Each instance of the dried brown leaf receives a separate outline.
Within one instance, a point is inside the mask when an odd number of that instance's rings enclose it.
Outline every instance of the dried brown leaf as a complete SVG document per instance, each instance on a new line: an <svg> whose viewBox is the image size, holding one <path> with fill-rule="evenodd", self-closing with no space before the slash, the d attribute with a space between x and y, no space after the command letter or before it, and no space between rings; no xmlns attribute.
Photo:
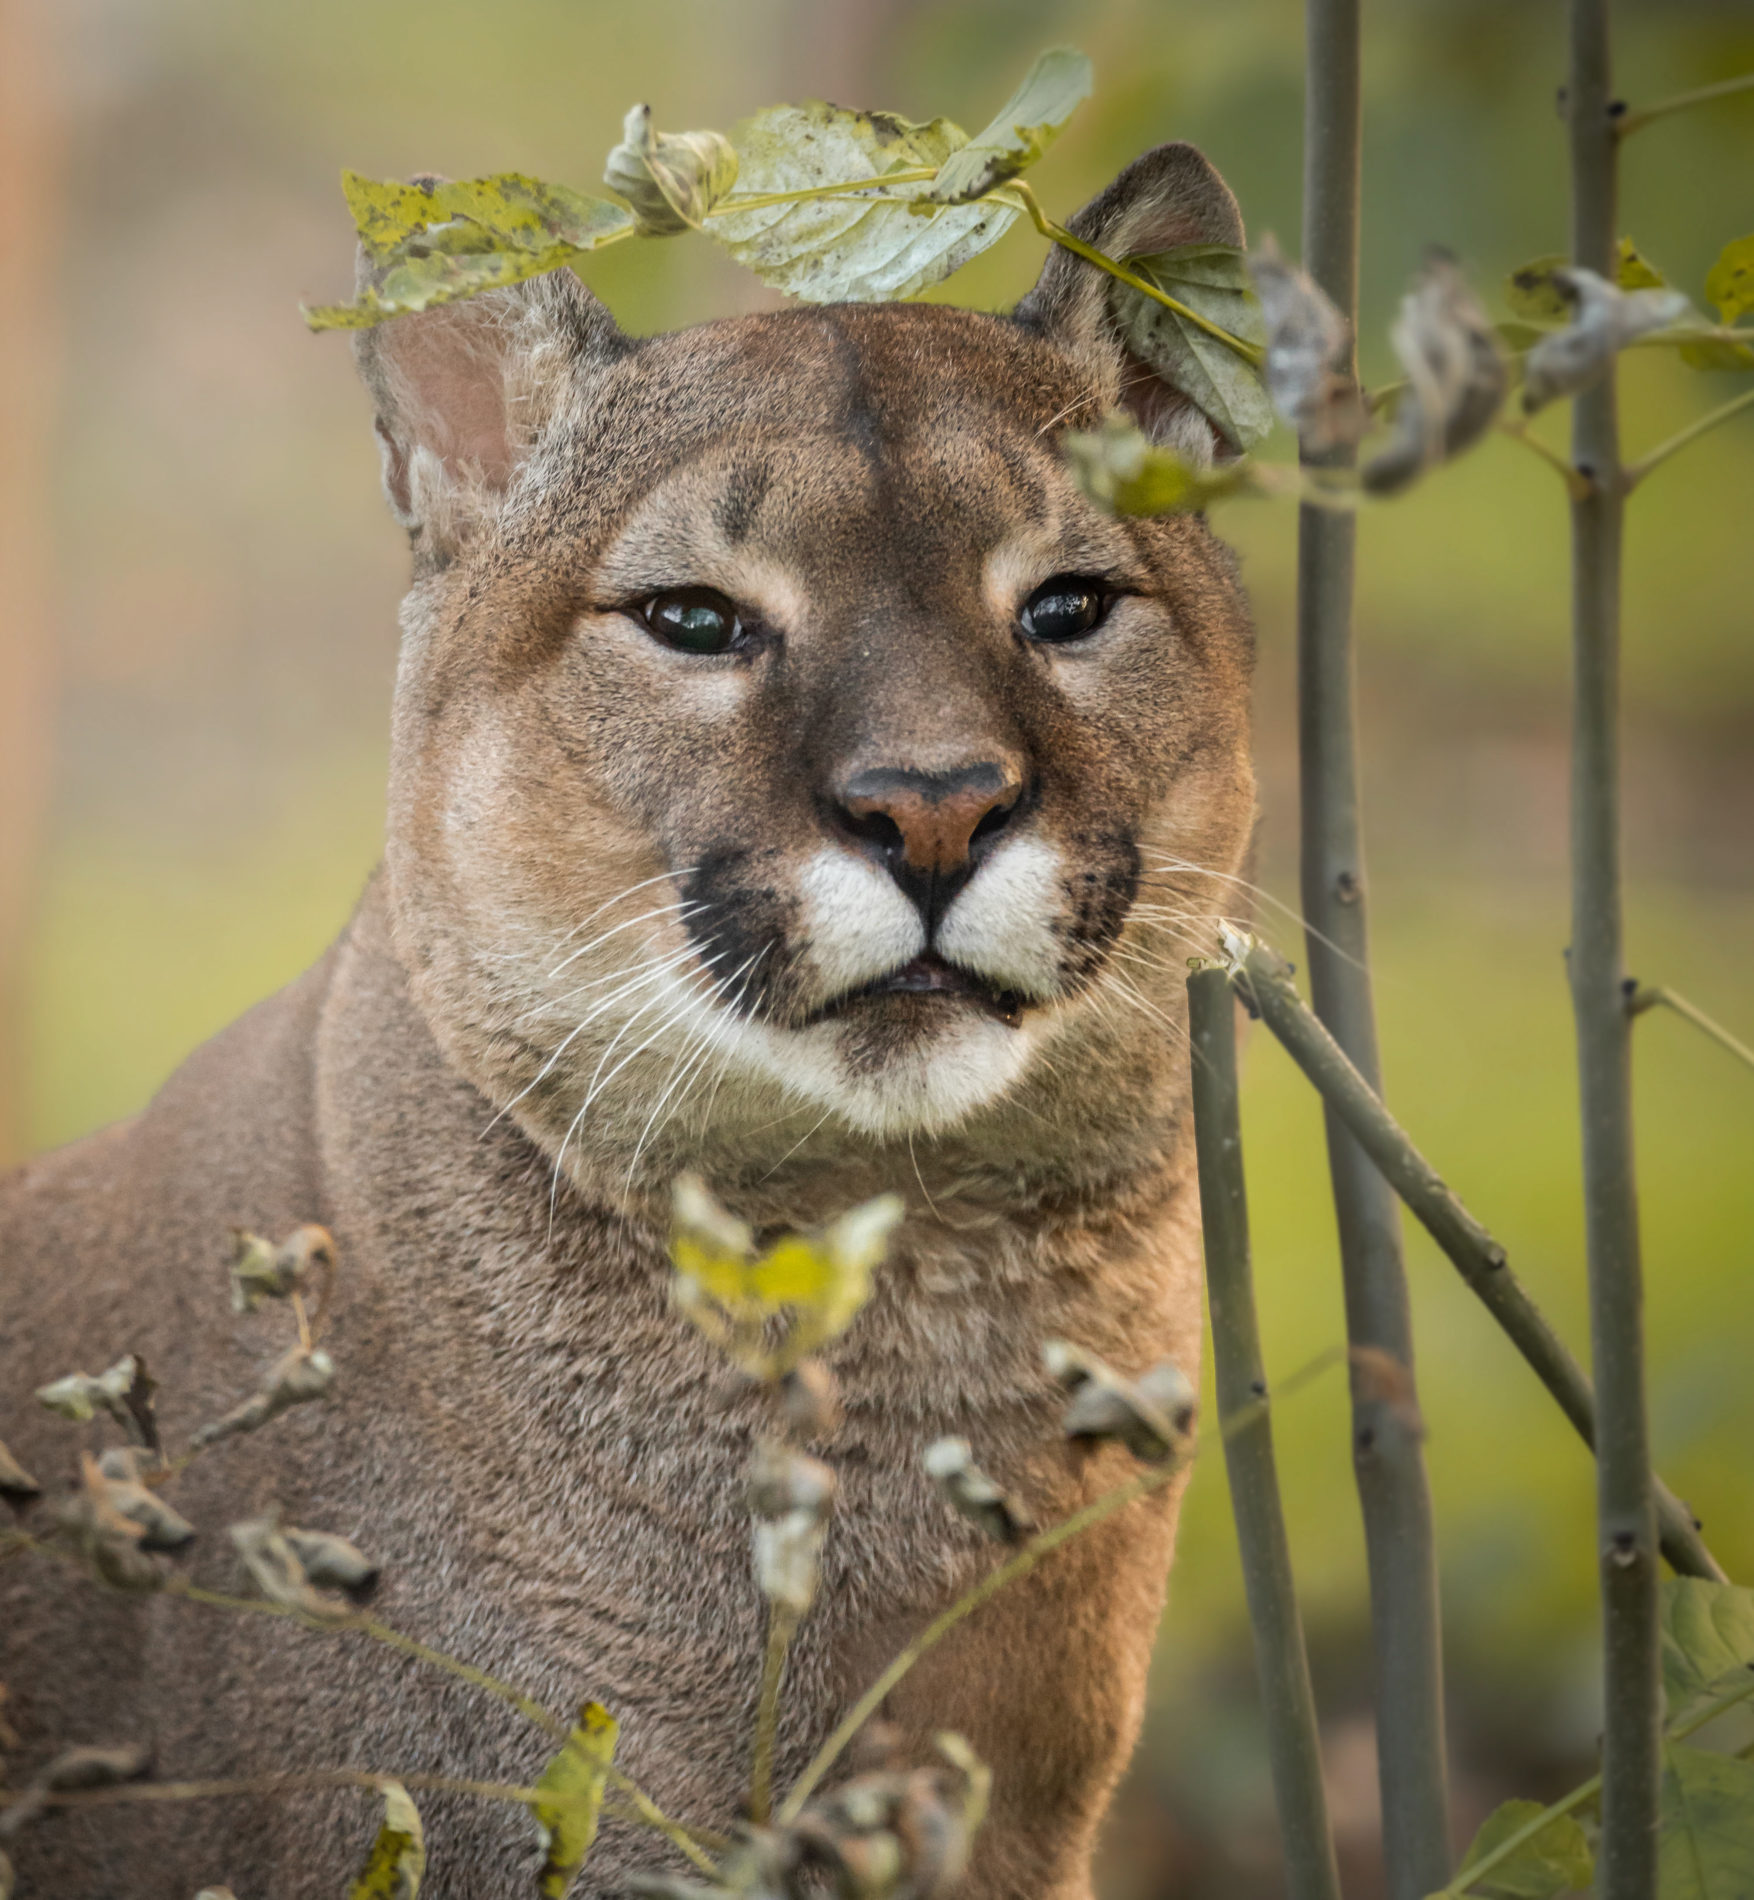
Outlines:
<svg viewBox="0 0 1754 1900"><path fill-rule="evenodd" d="M1022 1542L1037 1528L1035 1517L1024 1502L998 1485L975 1464L968 1439L947 1435L927 1446L922 1458L924 1468L950 1504L994 1540L1011 1546Z"/></svg>
<svg viewBox="0 0 1754 1900"><path fill-rule="evenodd" d="M234 1434L254 1431L292 1407L323 1398L333 1379L334 1365L326 1351L298 1346L290 1350L271 1368L266 1386L233 1410L195 1431L190 1446L197 1450Z"/></svg>

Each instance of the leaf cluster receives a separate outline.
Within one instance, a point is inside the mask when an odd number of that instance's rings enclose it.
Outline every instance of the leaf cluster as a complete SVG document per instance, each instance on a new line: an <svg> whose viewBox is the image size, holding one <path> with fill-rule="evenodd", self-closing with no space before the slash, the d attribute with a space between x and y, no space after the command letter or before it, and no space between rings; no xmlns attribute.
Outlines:
<svg viewBox="0 0 1754 1900"><path fill-rule="evenodd" d="M1662 1661L1667 1718L1659 1825L1656 1900L1735 1900L1754 1891L1754 1762L1739 1754L1682 1745L1686 1738L1754 1697L1754 1590L1692 1576L1665 1580L1661 1604ZM1562 1801L1546 1808L1529 1801L1506 1802L1483 1822L1450 1885L1432 1900L1550 1900L1589 1889L1594 1878L1594 1832L1601 1782L1599 1774Z"/></svg>

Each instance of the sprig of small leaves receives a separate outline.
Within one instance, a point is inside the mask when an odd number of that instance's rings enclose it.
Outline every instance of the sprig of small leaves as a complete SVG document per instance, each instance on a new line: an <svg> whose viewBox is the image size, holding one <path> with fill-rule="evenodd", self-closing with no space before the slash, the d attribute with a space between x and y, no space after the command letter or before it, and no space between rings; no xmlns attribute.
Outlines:
<svg viewBox="0 0 1754 1900"><path fill-rule="evenodd" d="M765 283L805 302L892 301L920 295L997 241L1023 213L1049 240L1067 247L1116 279L1111 307L1131 346L1162 380L1185 395L1238 450L1267 433L1272 411L1261 386L1260 310L1240 250L1202 244L1147 257L1112 259L1046 216L1023 180L1092 88L1091 62L1072 48L1046 50L990 122L972 137L945 117L925 122L816 102L765 108L730 131L661 132L646 104L632 108L604 169L608 200L511 172L465 181L375 181L347 171L342 184L361 242L366 273L354 303L306 308L313 329L367 327L577 264L612 243L702 231Z"/></svg>

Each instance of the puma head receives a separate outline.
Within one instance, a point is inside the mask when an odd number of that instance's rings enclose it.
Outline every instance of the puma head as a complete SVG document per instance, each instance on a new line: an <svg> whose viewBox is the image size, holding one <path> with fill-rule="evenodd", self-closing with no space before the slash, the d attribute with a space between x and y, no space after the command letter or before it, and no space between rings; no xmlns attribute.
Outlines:
<svg viewBox="0 0 1754 1900"><path fill-rule="evenodd" d="M1117 1076L1172 1069L1187 953L1208 948L1219 878L1239 871L1254 808L1246 738L1251 635L1232 560L1201 519L1117 520L1097 511L1072 484L1059 440L1119 403L1185 453L1213 453L1210 425L1117 339L1106 276L1061 248L1010 316L915 304L800 308L633 340L568 271L369 330L360 344L391 506L415 550L395 708L388 869L394 928L418 1001L455 1064L577 1176L610 1151L629 1172L660 1129L755 1133L782 1151L818 1122L862 1144L981 1127L985 1118L1115 1089ZM1235 201L1193 148L1169 144L1134 163L1073 222L1075 232L1117 256L1242 237Z"/></svg>

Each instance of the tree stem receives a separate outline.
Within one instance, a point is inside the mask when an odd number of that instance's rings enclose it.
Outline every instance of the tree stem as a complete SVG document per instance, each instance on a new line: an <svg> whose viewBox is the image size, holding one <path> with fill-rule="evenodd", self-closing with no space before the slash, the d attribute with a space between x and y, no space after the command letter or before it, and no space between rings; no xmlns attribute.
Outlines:
<svg viewBox="0 0 1754 1900"><path fill-rule="evenodd" d="M1339 1900L1338 1876L1325 1798L1317 1717L1278 1487L1265 1375L1256 1320L1241 1143L1235 1043L1235 1000L1221 968L1195 973L1188 982L1193 1086L1202 1218L1219 1413L1251 1623L1283 1849L1288 1900Z"/></svg>
<svg viewBox="0 0 1754 1900"><path fill-rule="evenodd" d="M1598 1900L1646 1900L1655 1889L1661 1750L1656 1534L1643 1368L1642 1297L1630 1087L1631 1020L1625 1007L1620 879L1618 730L1620 585L1625 488L1619 450L1615 372L1574 398L1572 461L1592 482L1590 494L1572 500L1573 653L1571 986L1577 1034L1592 1344L1597 1402L1597 1501L1604 1644L1603 1816ZM1612 279L1617 239L1617 132L1612 115L1609 0L1570 0L1570 56L1566 98L1572 181L1571 255L1577 264Z"/></svg>
<svg viewBox="0 0 1754 1900"><path fill-rule="evenodd" d="M1430 1499L1420 1441L1406 1421L1411 1407L1392 1407L1353 1377L1353 1446L1369 1566L1387 1891L1391 1900L1419 1900L1443 1885L1450 1865L1438 1595ZM1353 692L1352 617L1355 522L1345 514L1305 505L1299 519L1298 647L1302 897L1315 1009L1374 1089L1380 1087L1376 1032L1369 974ZM1361 139L1358 0L1306 0L1307 57L1303 265L1351 325L1356 323ZM1413 1377L1413 1346L1395 1196L1330 1108L1325 1117L1351 1345L1387 1353ZM1351 465L1350 448L1303 460L1320 466Z"/></svg>

